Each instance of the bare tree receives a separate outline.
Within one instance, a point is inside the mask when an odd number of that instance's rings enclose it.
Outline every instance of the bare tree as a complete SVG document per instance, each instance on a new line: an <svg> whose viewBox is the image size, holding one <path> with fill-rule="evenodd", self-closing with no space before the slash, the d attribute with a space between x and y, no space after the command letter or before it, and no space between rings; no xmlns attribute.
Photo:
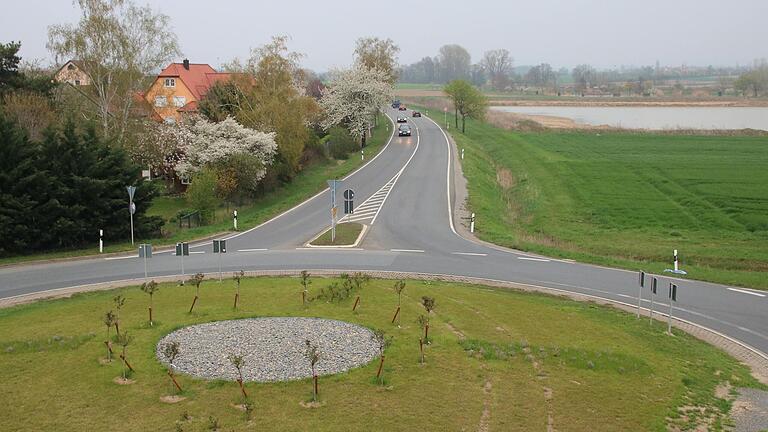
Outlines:
<svg viewBox="0 0 768 432"><path fill-rule="evenodd" d="M104 136L116 138L121 144L125 135L136 92L142 90L144 77L152 74L179 53L177 38L171 30L170 19L167 15L156 13L149 6L139 7L130 0L76 0L82 14L77 25L63 24L50 26L48 30L49 40L47 46L58 62L76 59L82 71L89 77L99 108L98 112Z"/></svg>
<svg viewBox="0 0 768 432"><path fill-rule="evenodd" d="M371 337L373 341L378 349L380 356L380 364L377 373L376 378L379 384L383 384L382 373L385 357L384 353L387 347L391 344L392 338L387 336L383 330L374 330L374 331Z"/></svg>
<svg viewBox="0 0 768 432"><path fill-rule="evenodd" d="M150 304L148 309L149 311L149 320L150 326L153 326L153 320L152 316L153 308L153 295L159 290L159 286L154 280L150 280L152 281L142 283L140 287L141 290L150 296Z"/></svg>
<svg viewBox="0 0 768 432"><path fill-rule="evenodd" d="M162 351L164 355L169 361L169 368L167 372L178 392L182 392L183 391L181 387L175 378L173 374L174 362L176 358L180 353L180 344L175 341L167 343L163 346Z"/></svg>
<svg viewBox="0 0 768 432"><path fill-rule="evenodd" d="M377 69L386 73L389 77L388 82L393 85L398 79L397 60L397 55L401 49L390 39L382 39L375 37L368 37L366 38L359 38L356 43L356 47L354 52L356 64L372 69Z"/></svg>
<svg viewBox="0 0 768 432"><path fill-rule="evenodd" d="M393 286L393 289L396 293L398 297L398 305L394 316L392 322L394 322L396 318L397 320L398 327L400 327L400 321L401 299L401 295L406 286L405 280L397 280Z"/></svg>
<svg viewBox="0 0 768 432"><path fill-rule="evenodd" d="M245 365L245 360L243 356L239 355L232 354L228 356L228 359L237 371L238 377L237 381L240 387L244 399L248 399L248 395L244 387L242 370Z"/></svg>
<svg viewBox="0 0 768 432"><path fill-rule="evenodd" d="M236 283L236 289L237 289L234 301L234 309L236 310L238 305L238 301L240 297L240 288L241 280L244 275L244 271L240 270L239 272L234 272L233 275L233 279Z"/></svg>
<svg viewBox="0 0 768 432"><path fill-rule="evenodd" d="M321 356L317 346L313 344L307 339L305 342L306 348L305 352L305 356L309 362L311 370L313 383L313 401L317 403L318 391L318 377L316 371L316 365L319 361Z"/></svg>
<svg viewBox="0 0 768 432"><path fill-rule="evenodd" d="M513 59L508 50L504 49L497 49L485 52L481 61L481 66L484 68L490 79L492 87L499 89L503 89L508 83L509 79L509 75L512 69Z"/></svg>
<svg viewBox="0 0 768 432"><path fill-rule="evenodd" d="M202 273L197 273L192 277L187 282L195 286L196 293L191 306L188 313L192 313L194 307L196 303L199 298L199 289L201 284L204 279L205 275Z"/></svg>
<svg viewBox="0 0 768 432"><path fill-rule="evenodd" d="M439 57L440 77L442 82L447 82L458 79L467 79L470 75L471 56L468 51L460 45L453 44L442 46L439 51Z"/></svg>
<svg viewBox="0 0 768 432"><path fill-rule="evenodd" d="M117 336L120 337L119 323L120 325L120 311L125 304L126 298L119 294L113 298L113 303L115 304L116 312L115 316L114 323L116 330Z"/></svg>
<svg viewBox="0 0 768 432"><path fill-rule="evenodd" d="M113 353L111 345L110 336L110 328L115 325L116 321L115 316L111 310L103 316L103 321L107 328L107 338L104 342L107 348L107 352L108 356L107 357L108 361L112 362L112 355Z"/></svg>

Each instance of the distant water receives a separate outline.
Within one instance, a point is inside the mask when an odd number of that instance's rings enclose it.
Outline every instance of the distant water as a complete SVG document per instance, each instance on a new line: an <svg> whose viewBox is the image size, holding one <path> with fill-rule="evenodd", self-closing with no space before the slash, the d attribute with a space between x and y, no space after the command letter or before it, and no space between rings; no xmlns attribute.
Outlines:
<svg viewBox="0 0 768 432"><path fill-rule="evenodd" d="M710 130L731 129L744 129L748 128L768 131L768 107L581 107L559 106L493 106L493 110L523 114L559 117L572 119L578 123L598 126L605 125L630 129L706 129Z"/></svg>

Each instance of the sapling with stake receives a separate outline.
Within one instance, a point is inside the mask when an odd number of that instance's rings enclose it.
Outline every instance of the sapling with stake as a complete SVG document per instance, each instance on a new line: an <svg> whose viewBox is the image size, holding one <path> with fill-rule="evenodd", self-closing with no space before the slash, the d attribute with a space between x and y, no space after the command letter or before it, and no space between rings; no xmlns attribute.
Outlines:
<svg viewBox="0 0 768 432"><path fill-rule="evenodd" d="M149 320L150 326L153 326L153 320L152 316L153 308L153 297L154 293L158 291L159 287L157 283L153 280L141 284L140 288L141 290L150 296L150 304L148 309L149 311Z"/></svg>
<svg viewBox="0 0 768 432"><path fill-rule="evenodd" d="M425 315L420 314L417 321L421 329L425 331L425 337L421 338L420 337L421 360L422 364L424 361L424 356L423 345L428 342L426 338L426 330L428 329L429 321L429 317Z"/></svg>
<svg viewBox="0 0 768 432"><path fill-rule="evenodd" d="M301 271L301 284L303 288L302 293L302 302L304 307L306 308L308 296L308 287L312 282L310 278L310 273L305 270Z"/></svg>
<svg viewBox="0 0 768 432"><path fill-rule="evenodd" d="M169 367L167 372L173 383L175 387L180 394L183 391L173 374L174 363L175 359L180 353L180 347L179 342L173 341L168 343L163 346L162 351L164 355L169 361Z"/></svg>
<svg viewBox="0 0 768 432"><path fill-rule="evenodd" d="M115 319L114 326L115 324L116 331L118 338L120 335L119 327L120 319L120 312L121 308L125 305L126 300L127 299L123 296L119 294L112 299L115 305L116 310Z"/></svg>
<svg viewBox="0 0 768 432"><path fill-rule="evenodd" d="M236 285L236 291L233 309L237 310L239 298L240 298L240 290L241 278L244 277L244 272L245 271L241 270L238 272L234 272L233 275L233 280L235 281Z"/></svg>
<svg viewBox="0 0 768 432"><path fill-rule="evenodd" d="M191 314L199 297L199 289L202 282L205 277L203 273L196 273L193 277L188 280L188 284L189 283L195 286L196 293L191 306L188 313Z"/></svg>
<svg viewBox="0 0 768 432"><path fill-rule="evenodd" d="M378 329L373 332L371 337L374 343L379 350L380 358L380 363L377 372L376 378L380 385L383 385L382 371L385 358L385 354L384 353L386 349L391 343L392 337L387 337L384 331Z"/></svg>
<svg viewBox="0 0 768 432"><path fill-rule="evenodd" d="M400 320L401 298L401 294L405 288L406 284L404 280L399 280L394 283L393 290L398 294L398 305L394 316L393 317L392 322L393 324L396 318L398 327L400 327Z"/></svg>
<svg viewBox="0 0 768 432"><path fill-rule="evenodd" d="M127 346L132 342L133 338L126 332L118 336L118 344L122 347L122 351L120 357L124 364L123 373L123 379L127 379L127 370L130 370L131 373L135 371L127 360L126 353Z"/></svg>
<svg viewBox="0 0 768 432"><path fill-rule="evenodd" d="M105 342L104 342L107 348L107 360L111 362L113 353L111 345L110 336L110 328L115 325L116 319L115 321L115 316L111 310L104 315L103 321L107 328L107 338Z"/></svg>
<svg viewBox="0 0 768 432"><path fill-rule="evenodd" d="M240 387L243 396L247 401L248 395L244 387L242 370L245 364L245 358L241 355L229 354L228 359L237 371L238 377L237 381Z"/></svg>
<svg viewBox="0 0 768 432"><path fill-rule="evenodd" d="M427 344L429 344L429 339L428 335L429 329L429 316L436 306L435 299L427 296L422 296L422 304L427 312L425 326L424 325L425 332L424 339Z"/></svg>
<svg viewBox="0 0 768 432"><path fill-rule="evenodd" d="M321 355L318 349L317 345L313 345L308 339L305 342L306 348L305 352L305 356L310 364L312 376L313 384L313 402L317 402L318 392L318 379L316 371L316 365L320 359Z"/></svg>

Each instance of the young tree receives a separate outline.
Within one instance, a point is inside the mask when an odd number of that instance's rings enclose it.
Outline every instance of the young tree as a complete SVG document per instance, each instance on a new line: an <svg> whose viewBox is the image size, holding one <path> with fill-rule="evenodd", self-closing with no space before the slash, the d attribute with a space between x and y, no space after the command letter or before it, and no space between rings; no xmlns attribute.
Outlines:
<svg viewBox="0 0 768 432"><path fill-rule="evenodd" d="M355 57L355 61L358 66L363 66L370 69L376 69L383 72L388 76L387 81L393 86L398 78L397 66L398 67L397 55L400 49L391 39L382 39L375 37L367 37L357 39L354 53Z"/></svg>
<svg viewBox="0 0 768 432"><path fill-rule="evenodd" d="M174 362L176 358L180 353L180 345L177 341L173 341L165 344L162 349L164 356L168 359L169 363L169 367L167 372L179 394L183 391L181 387L173 374Z"/></svg>
<svg viewBox="0 0 768 432"><path fill-rule="evenodd" d="M246 400L248 399L248 395L244 387L242 370L245 365L245 358L241 355L229 354L228 359L237 371L238 377L237 381L239 385L244 399Z"/></svg>
<svg viewBox="0 0 768 432"><path fill-rule="evenodd" d="M117 336L120 337L120 332L119 328L120 320L120 312L123 306L125 305L126 299L123 295L119 294L113 298L113 302L115 306L116 311L114 323L116 330Z"/></svg>
<svg viewBox="0 0 768 432"><path fill-rule="evenodd" d="M377 372L376 378L380 385L383 385L384 382L382 377L382 373L385 357L384 353L387 347L391 344L392 338L387 336L386 335L385 331L376 329L371 336L373 341L378 349L380 356L380 363Z"/></svg>
<svg viewBox="0 0 768 432"><path fill-rule="evenodd" d="M157 283L153 280L141 284L140 288L141 290L150 296L150 304L148 309L149 311L149 320L150 326L153 326L153 320L152 316L153 310L153 294L159 291L159 287Z"/></svg>
<svg viewBox="0 0 768 432"><path fill-rule="evenodd" d="M317 403L318 391L318 377L315 368L321 357L317 345L312 344L308 339L304 341L306 346L305 352L305 356L309 362L311 370L313 383L313 401Z"/></svg>
<svg viewBox="0 0 768 432"><path fill-rule="evenodd" d="M50 26L48 30L49 40L47 46L58 61L76 59L81 69L89 78L94 96L98 104L101 127L104 136L116 139L118 143L123 143L136 92L143 90L145 77L154 73L179 53L177 38L171 30L170 20L168 16L154 12L150 6L139 7L130 0L76 0L81 12L80 20L76 25L68 24Z"/></svg>
<svg viewBox="0 0 768 432"><path fill-rule="evenodd" d="M478 89L467 82L463 80L454 80L444 87L444 91L452 101L454 107L456 123L458 129L458 118L460 115L462 122L461 128L463 134L465 131L465 126L466 118L470 118L480 120L484 118L487 107L487 99Z"/></svg>
<svg viewBox="0 0 768 432"><path fill-rule="evenodd" d="M392 322L394 323L395 319L397 319L398 328L400 325L400 321L401 299L401 295L406 286L405 280L399 280L394 283L393 289L396 293L398 297L398 305L395 313L393 317Z"/></svg>
<svg viewBox="0 0 768 432"><path fill-rule="evenodd" d="M234 304L233 308L237 311L238 301L240 297L240 288L241 280L244 276L244 272L245 271L241 270L238 272L234 272L233 275L233 280L235 281L236 285L236 292L235 297Z"/></svg>
<svg viewBox="0 0 768 432"><path fill-rule="evenodd" d="M376 69L370 69L364 66L359 66L353 69L332 71L332 80L326 88L320 101L320 105L326 115L320 125L326 130L337 125L342 125L347 128L352 136L360 140L364 147L366 135L374 123L375 116L379 109L391 100L393 92L393 88L386 73Z"/></svg>
<svg viewBox="0 0 768 432"><path fill-rule="evenodd" d="M111 327L115 325L116 321L115 316L111 310L104 315L103 320L104 323L107 328L107 337L104 343L107 348L107 360L111 362L113 353L111 345L110 336L110 331Z"/></svg>
<svg viewBox="0 0 768 432"><path fill-rule="evenodd" d="M133 341L133 337L129 335L127 331L120 335L118 337L118 343L122 348L121 352L120 357L124 364L123 373L123 379L127 379L128 371L133 372L135 371L127 360L126 354L127 346Z"/></svg>
<svg viewBox="0 0 768 432"><path fill-rule="evenodd" d="M196 303L199 298L199 293L200 293L199 289L201 284L205 277L203 273L197 273L186 282L195 286L196 293L191 306L188 313L191 314Z"/></svg>
<svg viewBox="0 0 768 432"><path fill-rule="evenodd" d="M427 296L422 296L422 304L425 309L427 313L426 317L426 321L424 324L425 333L424 336L425 343L429 343L428 335L429 327L429 317L431 313L434 309L436 305L435 299Z"/></svg>
<svg viewBox="0 0 768 432"><path fill-rule="evenodd" d="M302 293L302 302L305 309L307 305L308 295L308 287L312 282L310 278L310 274L307 270L303 270L300 277L301 279L301 284L303 288Z"/></svg>

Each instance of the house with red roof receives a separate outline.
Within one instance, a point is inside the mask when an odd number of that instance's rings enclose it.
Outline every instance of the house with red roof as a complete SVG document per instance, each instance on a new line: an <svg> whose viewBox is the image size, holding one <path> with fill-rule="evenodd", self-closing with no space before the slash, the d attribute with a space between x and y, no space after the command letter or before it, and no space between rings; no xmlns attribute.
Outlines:
<svg viewBox="0 0 768 432"><path fill-rule="evenodd" d="M218 82L229 80L232 74L219 72L207 64L193 64L186 59L181 63L172 63L160 72L157 77L144 96L146 101L152 106L156 115L166 122L178 122L184 114L196 113L198 109L198 103L202 100L213 85Z"/></svg>

